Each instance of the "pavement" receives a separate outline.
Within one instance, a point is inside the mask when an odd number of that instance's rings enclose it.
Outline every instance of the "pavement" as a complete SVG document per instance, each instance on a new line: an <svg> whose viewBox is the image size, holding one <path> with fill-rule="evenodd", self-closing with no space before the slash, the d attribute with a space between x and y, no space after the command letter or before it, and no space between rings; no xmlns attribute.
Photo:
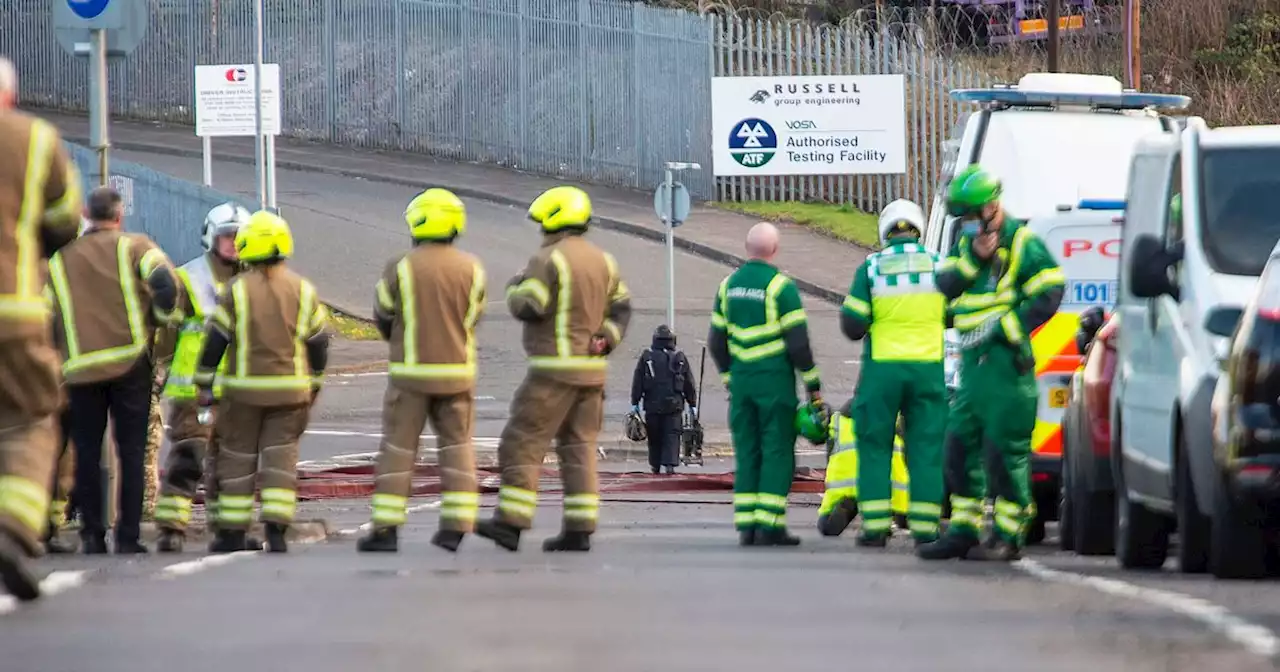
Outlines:
<svg viewBox="0 0 1280 672"><path fill-rule="evenodd" d="M560 524L553 464L548 465L535 530L518 554L472 537L455 556L430 546L439 504L433 496L414 497L398 555L359 556L352 545L368 518L368 499L328 498L302 502L298 519L310 521L285 556L246 553L207 559L194 541L184 555L129 558L46 557L46 599L27 607L0 595L0 669L27 672L215 670L336 672L350 669L528 670L820 670L834 666L928 672L1025 670L1115 672L1275 669L1280 647L1280 585L1273 581L1225 582L1177 573L1172 565L1158 572L1121 572L1111 558L1084 558L1055 551L1054 536L1014 565L956 562L925 564L912 557L909 538L897 537L885 551L855 548L851 535L822 539L814 528L817 494L794 493L788 519L804 543L797 549L736 548L729 492L691 484L724 479L731 461L716 457L676 478L644 475L644 460L610 448L626 407L632 361L664 314L664 255L661 247L616 227L589 235L617 256L637 301L634 325L609 374L601 526L589 554L545 555L536 546ZM523 220L523 204L541 188L535 178L414 158L280 143L279 200L300 234L297 267L315 280L323 296L354 311L367 304L383 260L403 250L406 241L398 213L409 196L441 174L503 196L467 199L472 223L461 245L481 256L496 282L515 272L536 244L536 233ZM302 444L304 467L315 470L366 464L377 447L385 375L377 366L380 344L345 342L335 347L335 366ZM517 326L494 304L482 324L476 436L482 464L489 460L522 368ZM728 269L686 245L676 259L679 290L677 329L695 361L715 285ZM183 132L115 124L116 156L190 179L200 176L200 160L180 152ZM831 399L848 398L856 378L858 349L839 336L834 304L810 300L811 330ZM860 257L854 249L825 240L811 260L790 261L816 283L824 273L841 282ZM700 210L681 235L722 238L723 251L737 249L748 221ZM249 194L253 175L232 159L235 141L219 141L214 183L221 189ZM709 381L702 408L709 431L724 431L724 393ZM591 188L605 217L625 217L626 199ZM811 234L787 231L783 251L800 249ZM168 133L175 146L145 153L138 148ZM372 177L376 168L413 176L417 183ZM362 163L370 170L360 180L334 166ZM822 457L811 450L799 459L803 466L820 466ZM311 171L283 166L283 160L311 162ZM429 463L434 443L429 431L422 443ZM54 119L74 138L71 121ZM684 489L660 493L664 482ZM484 496L485 517L495 502Z"/></svg>

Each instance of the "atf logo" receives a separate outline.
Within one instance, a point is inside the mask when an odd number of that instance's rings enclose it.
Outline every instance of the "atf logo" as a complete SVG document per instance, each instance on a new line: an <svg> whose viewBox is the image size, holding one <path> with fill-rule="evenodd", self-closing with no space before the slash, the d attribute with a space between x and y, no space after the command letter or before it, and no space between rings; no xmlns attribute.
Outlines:
<svg viewBox="0 0 1280 672"><path fill-rule="evenodd" d="M247 71L242 68L234 68L226 70L225 79L230 82L244 82L247 78Z"/></svg>
<svg viewBox="0 0 1280 672"><path fill-rule="evenodd" d="M755 118L749 118L735 124L729 138L730 153L737 162L746 167L754 168L763 166L769 162L775 154L778 143L777 135L772 127L765 121Z"/></svg>

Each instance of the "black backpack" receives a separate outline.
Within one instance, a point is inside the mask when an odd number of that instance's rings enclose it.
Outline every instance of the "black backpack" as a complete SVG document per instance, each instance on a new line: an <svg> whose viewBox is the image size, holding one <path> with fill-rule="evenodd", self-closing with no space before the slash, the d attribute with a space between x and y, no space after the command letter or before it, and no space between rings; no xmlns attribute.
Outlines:
<svg viewBox="0 0 1280 672"><path fill-rule="evenodd" d="M683 408L683 388L688 374L684 359L676 351L664 350L655 350L651 348L646 350L644 360L645 372L644 393L646 413L677 413Z"/></svg>

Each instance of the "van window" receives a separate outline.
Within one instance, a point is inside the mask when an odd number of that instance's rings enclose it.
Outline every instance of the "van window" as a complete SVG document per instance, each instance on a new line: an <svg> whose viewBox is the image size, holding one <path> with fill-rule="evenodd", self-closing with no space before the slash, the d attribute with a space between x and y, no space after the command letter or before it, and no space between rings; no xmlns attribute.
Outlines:
<svg viewBox="0 0 1280 672"><path fill-rule="evenodd" d="M1211 266L1216 272L1233 275L1258 276L1262 273L1270 253L1280 238L1280 147L1260 148L1207 148L1203 150L1201 182L1201 231L1202 243Z"/></svg>
<svg viewBox="0 0 1280 672"><path fill-rule="evenodd" d="M1175 198L1180 197L1182 189L1181 162L1179 153L1179 159L1173 162L1169 179L1169 190L1165 196L1164 209L1165 214L1164 233L1164 241L1167 246L1183 240L1183 220L1181 214L1181 208L1175 210L1172 206Z"/></svg>

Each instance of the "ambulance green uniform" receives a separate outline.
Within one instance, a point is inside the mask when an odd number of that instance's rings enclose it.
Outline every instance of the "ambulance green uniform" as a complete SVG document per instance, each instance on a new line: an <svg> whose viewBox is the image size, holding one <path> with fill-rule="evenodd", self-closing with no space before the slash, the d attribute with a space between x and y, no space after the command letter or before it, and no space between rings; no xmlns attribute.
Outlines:
<svg viewBox="0 0 1280 672"><path fill-rule="evenodd" d="M995 496L995 548L998 559L1014 560L1025 541L1026 529L1036 513L1030 490L1031 438L1036 419L1038 396L1029 334L1055 314L1063 296L1065 276L1042 241L1021 221L1005 216L999 235L999 246L990 260L982 260L973 250L974 233L963 234L938 274L938 286L952 301L955 328L959 331L963 373L952 409L946 444L948 484L951 490L952 513L947 536L919 551L925 559L965 558L977 544L987 489ZM969 218L1000 198L1000 181L974 164L959 174L950 185L948 199L952 214Z"/></svg>
<svg viewBox="0 0 1280 672"><path fill-rule="evenodd" d="M907 511L908 527L919 544L936 539L943 495L942 446L948 412L943 360L947 302L934 283L938 259L916 242L914 234L888 237L886 248L869 256L857 271L841 310L841 327L847 338L866 340L852 415L859 434L859 507L863 521L860 543L881 546L892 530L890 474L896 423L900 412L905 423L906 464L910 477L910 504Z"/></svg>
<svg viewBox="0 0 1280 672"><path fill-rule="evenodd" d="M838 536L847 528L857 514L858 480L858 455L855 429L853 420L847 408L844 413L836 413L832 415L823 498L819 508L818 529L825 536ZM900 432L894 440L891 476L892 493L891 500L891 509L894 515L906 518L909 507L909 477L904 458L904 444Z"/></svg>
<svg viewBox="0 0 1280 672"><path fill-rule="evenodd" d="M810 347L806 316L796 284L769 263L752 259L720 283L712 312L708 349L731 394L729 418L735 456L734 521L743 545L797 545L800 540L786 532L786 504L794 476L797 408L796 374L798 370L812 402L820 403L820 378Z"/></svg>

